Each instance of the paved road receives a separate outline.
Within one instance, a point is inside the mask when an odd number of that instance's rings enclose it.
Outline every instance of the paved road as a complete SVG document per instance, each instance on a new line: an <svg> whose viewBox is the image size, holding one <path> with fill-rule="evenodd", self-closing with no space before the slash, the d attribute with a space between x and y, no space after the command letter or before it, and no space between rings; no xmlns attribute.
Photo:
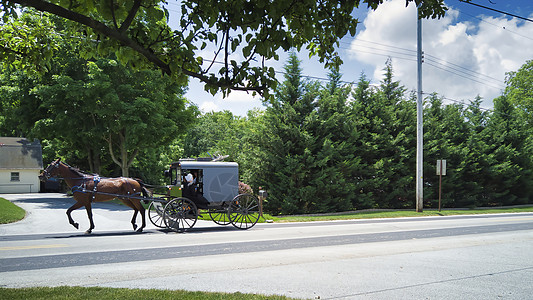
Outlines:
<svg viewBox="0 0 533 300"><path fill-rule="evenodd" d="M78 231L68 224L64 211L73 201L59 194L41 195L2 195L30 211L29 217L19 223L0 226L0 286L14 287L71 285L152 288L278 294L299 298L348 299L529 299L533 289L533 214L513 214L449 217L414 218L279 224L259 224L247 232L200 221L191 232L180 234L161 231L150 225L144 234L133 234L129 221L133 212L110 203L98 204L95 209L96 231L88 237L82 233L88 225L85 211L81 210L74 217L82 225Z"/></svg>

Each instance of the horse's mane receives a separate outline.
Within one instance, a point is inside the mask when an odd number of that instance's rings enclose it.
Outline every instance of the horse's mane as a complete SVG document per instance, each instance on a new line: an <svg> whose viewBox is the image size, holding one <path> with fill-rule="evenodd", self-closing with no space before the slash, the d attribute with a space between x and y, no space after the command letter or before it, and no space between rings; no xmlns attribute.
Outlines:
<svg viewBox="0 0 533 300"><path fill-rule="evenodd" d="M82 171L78 168L73 167L63 162L69 169L70 171L74 173L78 176L84 178L82 177L91 176L97 176L97 174L92 174Z"/></svg>

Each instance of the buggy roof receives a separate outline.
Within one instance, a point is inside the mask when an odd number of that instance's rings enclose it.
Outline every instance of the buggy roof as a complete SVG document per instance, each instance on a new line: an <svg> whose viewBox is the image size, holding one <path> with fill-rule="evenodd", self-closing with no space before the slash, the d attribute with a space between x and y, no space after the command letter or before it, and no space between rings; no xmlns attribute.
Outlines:
<svg viewBox="0 0 533 300"><path fill-rule="evenodd" d="M226 162L206 161L183 160L183 161L176 162L172 163L172 168L176 168L179 167L182 169L201 169L224 168L238 168L238 163L234 162Z"/></svg>

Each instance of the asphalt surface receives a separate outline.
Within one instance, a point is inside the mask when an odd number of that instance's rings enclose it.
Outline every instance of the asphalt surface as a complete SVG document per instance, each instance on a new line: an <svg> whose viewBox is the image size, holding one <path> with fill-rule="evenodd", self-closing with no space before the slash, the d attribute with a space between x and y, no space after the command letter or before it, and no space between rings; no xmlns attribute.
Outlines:
<svg viewBox="0 0 533 300"><path fill-rule="evenodd" d="M189 233L178 234L161 230L150 224L143 234L134 233L130 223L132 211L119 205L108 203L96 204L94 210L96 229L92 235L82 234L88 225L85 210L81 209L73 216L81 226L78 231L69 225L65 213L74 200L59 194L28 194L24 195L0 195L15 202L30 213L24 220L14 224L0 225L0 286L10 287L67 285L170 289L273 294L281 294L296 298L325 299L531 299L533 286L533 213L470 216L388 219L280 224L260 224L246 231L216 225L201 220Z"/></svg>

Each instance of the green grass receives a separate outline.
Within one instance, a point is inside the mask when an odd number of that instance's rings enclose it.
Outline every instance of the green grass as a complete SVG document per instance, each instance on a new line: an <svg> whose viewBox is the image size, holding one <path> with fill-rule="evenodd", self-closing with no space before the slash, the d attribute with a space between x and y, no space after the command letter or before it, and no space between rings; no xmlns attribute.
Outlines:
<svg viewBox="0 0 533 300"><path fill-rule="evenodd" d="M271 296L251 294L233 293L232 294L224 293L189 292L180 290L175 291L167 290L157 290L153 289L149 290L137 289L107 288L99 287L37 287L33 288L19 288L15 289L5 288L0 288L0 299L9 299L13 300L20 299L41 299L45 300L60 299L71 299L75 300L82 299L93 299L97 300L106 299L150 299L165 300L163 299L210 300L228 299L237 300L258 300L293 299L283 296Z"/></svg>
<svg viewBox="0 0 533 300"><path fill-rule="evenodd" d="M24 218L26 213L23 209L19 207L7 200L3 198L0 198L0 224L5 224L15 222L20 220Z"/></svg>
<svg viewBox="0 0 533 300"><path fill-rule="evenodd" d="M277 223L284 222L299 222L322 221L344 220L359 219L384 218L416 217L435 216L467 215L480 214L510 213L529 212L533 212L533 206L528 207L510 208L486 209L476 209L454 210L442 210L426 209L422 212L417 212L413 210L401 210L379 211L367 211L330 214L311 215L285 216L278 217L265 215L265 218L272 220Z"/></svg>

